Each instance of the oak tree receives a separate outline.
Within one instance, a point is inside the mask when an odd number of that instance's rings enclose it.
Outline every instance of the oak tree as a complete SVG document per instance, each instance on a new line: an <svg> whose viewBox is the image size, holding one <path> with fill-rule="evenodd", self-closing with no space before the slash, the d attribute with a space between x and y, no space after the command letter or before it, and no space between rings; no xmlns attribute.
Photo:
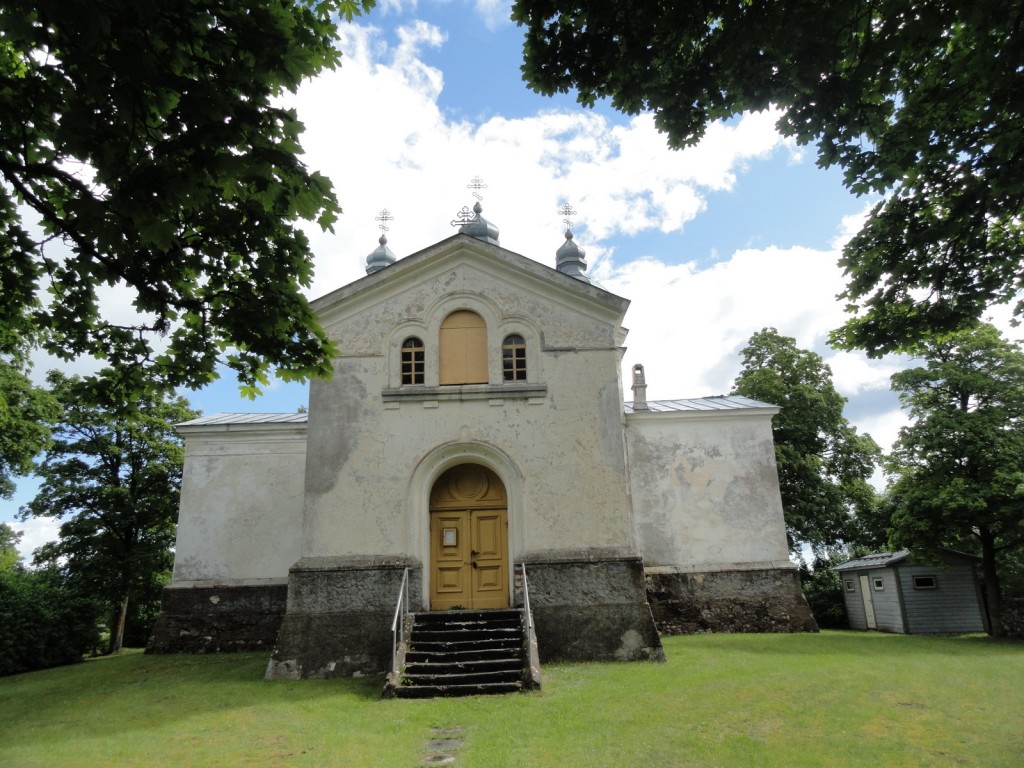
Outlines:
<svg viewBox="0 0 1024 768"><path fill-rule="evenodd" d="M0 0L0 328L11 329L67 360L90 354L109 364L102 376L114 398L157 387L200 386L214 378L217 362L234 370L245 392L253 393L273 368L285 378L302 378L327 372L330 345L301 292L311 281L312 253L301 223L310 221L329 229L340 210L329 180L300 162L300 119L280 101L305 79L339 64L337 15L349 18L371 8L375 0Z"/></svg>
<svg viewBox="0 0 1024 768"><path fill-rule="evenodd" d="M733 393L782 407L772 423L779 482L790 549L797 553L807 544L821 557L829 550L858 538L857 516L868 512L875 502L875 493L869 481L880 458L880 450L869 435L859 433L846 419L843 412L846 400L834 387L831 370L818 354L798 348L794 338L781 335L775 328L766 328L752 335L742 353L743 367L733 386Z"/></svg>
<svg viewBox="0 0 1024 768"><path fill-rule="evenodd" d="M602 98L629 115L649 110L673 148L697 143L711 122L775 105L783 111L777 127L785 135L816 146L819 167L839 166L850 191L881 195L863 229L846 245L841 262L848 274L846 301L855 315L835 336L835 341L876 354L904 347L933 333L968 326L992 303L1016 301L1017 314L1024 312L1024 173L1020 172L1024 155L1024 6L1017 0L839 0L827 4L781 0L758 2L659 0L577 2L573 0L514 0L512 17L525 28L523 78L537 91L547 94L575 89L580 103L592 105Z"/></svg>
<svg viewBox="0 0 1024 768"><path fill-rule="evenodd" d="M46 390L33 384L30 379L22 351L4 355L0 350L0 498L9 498L15 489L14 477L32 472L34 458L47 446L49 439L48 422L60 411L57 402Z"/></svg>
<svg viewBox="0 0 1024 768"><path fill-rule="evenodd" d="M1024 348L1003 338L993 326L982 324L971 330L959 332L921 344L916 352L921 365L893 374L892 385L914 421L902 429L886 466L892 482L887 492L893 543L926 551L945 546L968 547L980 554L992 633L1002 634L1000 567L1010 555L1024 549Z"/></svg>
<svg viewBox="0 0 1024 768"><path fill-rule="evenodd" d="M14 568L21 560L21 556L17 548L22 536L21 532L17 532L6 523L0 523L0 572L8 571Z"/></svg>
<svg viewBox="0 0 1024 768"><path fill-rule="evenodd" d="M63 519L57 539L36 551L35 563L60 569L73 589L104 603L111 618L110 652L120 649L130 601L156 602L172 565L184 447L173 425L198 416L183 398L165 394L141 397L132 409L113 410L89 401L90 389L79 379L52 372L47 379L64 409L59 420L53 424L53 443L36 471L42 482L36 497L21 511L22 516L45 516Z"/></svg>

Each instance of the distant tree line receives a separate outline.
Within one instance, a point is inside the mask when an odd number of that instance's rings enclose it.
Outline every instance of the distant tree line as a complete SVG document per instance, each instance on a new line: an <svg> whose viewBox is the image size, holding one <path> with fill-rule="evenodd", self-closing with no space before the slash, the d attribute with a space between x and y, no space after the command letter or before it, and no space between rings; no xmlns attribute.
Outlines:
<svg viewBox="0 0 1024 768"><path fill-rule="evenodd" d="M735 393L783 406L773 423L779 479L791 552L801 561L806 595L823 627L844 624L840 580L829 568L855 556L885 548L910 548L925 556L946 547L979 556L992 634L1003 634L1001 603L1005 584L1017 592L1024 576L1024 348L1006 339L990 324L976 324L973 328L947 333L917 344L911 352L916 365L892 375L892 386L913 421L902 429L890 453L885 455L868 435L859 435L843 416L844 399L833 387L831 371L818 354L797 348L795 340L769 327L753 335L742 353L744 366L734 385ZM883 468L888 482L881 494L869 482L876 468Z"/></svg>
<svg viewBox="0 0 1024 768"><path fill-rule="evenodd" d="M35 551L31 570L20 560L16 547L19 535L4 525L0 551L0 671L6 674L78 660L87 652L116 652L124 645L143 646L158 612L162 587L169 582L183 462L183 447L172 425L198 416L183 398L171 395L143 396L117 410L96 401L91 382L54 372L49 375L46 393L54 405L44 426L48 441L33 471L43 481L35 498L19 512L21 518L52 517L61 520L58 538Z"/></svg>

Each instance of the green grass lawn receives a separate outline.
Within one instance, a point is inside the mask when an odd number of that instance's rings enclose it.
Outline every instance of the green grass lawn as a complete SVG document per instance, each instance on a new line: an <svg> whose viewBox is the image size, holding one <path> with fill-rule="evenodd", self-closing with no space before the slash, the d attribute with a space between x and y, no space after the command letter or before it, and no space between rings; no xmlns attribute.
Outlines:
<svg viewBox="0 0 1024 768"><path fill-rule="evenodd" d="M267 683L262 680L267 655L145 656L135 651L64 668L0 679L0 766L175 766L423 766L434 728L461 728L462 745L455 750L457 767L552 766L798 767L803 766L1024 766L1024 644L997 642L978 636L932 638L846 632L825 632L815 635L707 635L664 638L668 663L544 665L544 688L539 693L446 700L379 700L382 678Z"/></svg>

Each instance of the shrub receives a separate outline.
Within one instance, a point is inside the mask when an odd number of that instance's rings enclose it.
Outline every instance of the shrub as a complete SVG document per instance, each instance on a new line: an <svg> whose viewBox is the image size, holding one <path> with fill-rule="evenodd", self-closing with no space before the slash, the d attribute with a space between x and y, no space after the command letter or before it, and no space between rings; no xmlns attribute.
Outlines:
<svg viewBox="0 0 1024 768"><path fill-rule="evenodd" d="M815 558L812 568L801 565L801 581L805 597L820 628L825 629L848 629L848 622L845 609L841 576L830 569L849 558L839 558Z"/></svg>
<svg viewBox="0 0 1024 768"><path fill-rule="evenodd" d="M64 587L57 573L50 570L29 571L18 567L0 573L0 675L8 675L78 662L87 653L98 648L97 606L93 601Z"/></svg>

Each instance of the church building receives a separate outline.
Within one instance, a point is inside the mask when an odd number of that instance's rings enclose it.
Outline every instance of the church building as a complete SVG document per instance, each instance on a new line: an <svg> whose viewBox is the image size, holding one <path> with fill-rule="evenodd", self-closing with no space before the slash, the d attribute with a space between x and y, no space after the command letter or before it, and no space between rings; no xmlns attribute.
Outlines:
<svg viewBox="0 0 1024 768"><path fill-rule="evenodd" d="M568 231L551 267L500 247L498 230L477 204L455 235L398 260L383 238L367 260L366 276L312 302L320 323L337 347L332 377L311 382L307 413L211 415L178 425L186 446L174 570L148 651L189 652L267 649L267 679L319 678L386 671L391 660L391 623L404 573L408 568L411 612L504 608L521 605L525 574L540 660L655 660L664 658L658 632L816 630L788 552L771 432L776 407L737 396L648 402L642 365L624 386L621 373L628 301L589 281L583 252Z"/></svg>

